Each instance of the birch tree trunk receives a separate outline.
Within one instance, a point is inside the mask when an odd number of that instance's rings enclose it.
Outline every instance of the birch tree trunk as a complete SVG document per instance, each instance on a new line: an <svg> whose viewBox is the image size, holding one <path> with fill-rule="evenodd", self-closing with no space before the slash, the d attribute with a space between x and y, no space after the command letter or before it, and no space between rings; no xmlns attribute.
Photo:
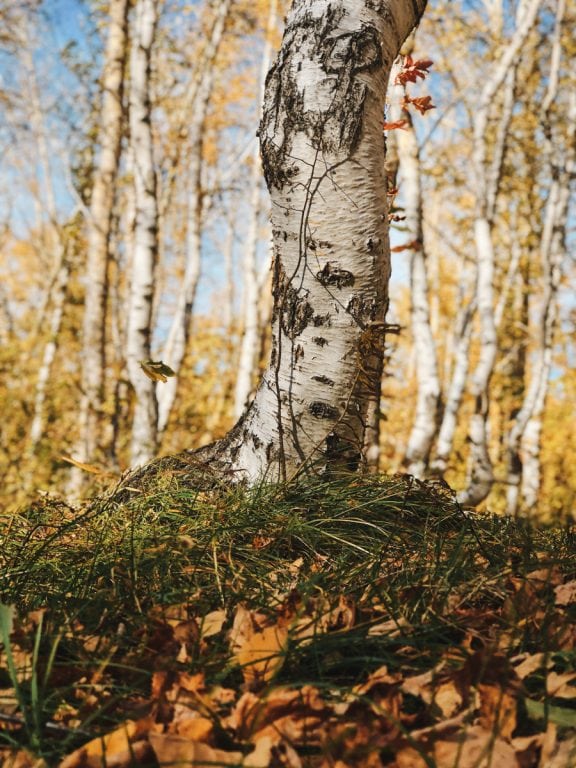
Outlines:
<svg viewBox="0 0 576 768"><path fill-rule="evenodd" d="M250 179L251 195L250 215L244 248L243 269L244 294L243 299L243 331L234 396L233 417L239 419L246 407L253 387L254 373L259 353L258 269L257 257L259 222L261 210L261 166L259 149L257 144L253 153ZM263 93L265 79L270 65L272 53L271 36L277 24L277 0L270 0L266 36L261 65L260 78Z"/></svg>
<svg viewBox="0 0 576 768"><path fill-rule="evenodd" d="M232 0L219 0L215 7L215 14L210 41L204 52L204 58L198 65L202 72L191 108L191 121L188 131L191 148L191 155L188 173L190 188L188 202L188 225L186 241L186 255L184 277L178 294L176 308L162 355L163 359L177 374L180 370L187 348L190 335L193 308L201 269L201 250L203 207L202 181L204 128L213 86L215 64ZM158 406L158 429L160 434L164 433L176 396L178 379L174 376L157 388Z"/></svg>
<svg viewBox="0 0 576 768"><path fill-rule="evenodd" d="M154 383L145 376L139 362L150 358L151 327L154 293L154 277L158 246L158 210L151 124L150 82L151 56L157 20L157 0L138 0L135 10L135 20L130 63L130 138L133 161L135 215L133 253L130 280L126 355L128 376L135 394L131 441L131 465L143 464L154 456L157 448L157 403Z"/></svg>
<svg viewBox="0 0 576 768"><path fill-rule="evenodd" d="M58 345L58 339L60 332L66 297L67 287L70 271L69 259L68 254L64 251L61 256L61 261L55 281L50 292L51 306L51 312L48 327L48 340L44 348L36 382L32 421L30 429L28 449L29 456L33 455L44 432L46 391Z"/></svg>
<svg viewBox="0 0 576 768"><path fill-rule="evenodd" d="M431 467L433 473L443 477L447 470L456 432L459 411L465 391L469 367L469 353L473 320L476 308L475 299L459 311L456 323L452 374L446 394L434 456Z"/></svg>
<svg viewBox="0 0 576 768"><path fill-rule="evenodd" d="M390 118L392 122L405 120L404 128L395 132L396 151L398 155L407 242L406 246L410 253L409 267L411 307L411 327L416 365L417 393L416 410L406 449L404 464L408 472L418 478L423 478L427 471L432 443L438 427L440 388L436 350L436 346L431 327L426 250L424 241L420 159L419 147L409 110L404 107L405 87L398 83L391 90L391 101Z"/></svg>
<svg viewBox="0 0 576 768"><path fill-rule="evenodd" d="M102 91L100 138L100 154L95 168L88 224L84 316L83 320L81 396L79 416L80 441L75 452L81 461L89 462L95 459L100 438L106 364L105 346L106 336L106 309L108 286L109 247L116 179L118 171L124 118L122 101L124 85L124 70L127 54L128 0L111 0L109 7L109 30L101 85Z"/></svg>
<svg viewBox="0 0 576 768"><path fill-rule="evenodd" d="M494 313L494 282L495 256L492 230L498 186L509 119L506 97L496 133L497 140L492 153L492 163L489 158L489 123L494 101L507 79L508 88L512 87L520 50L534 24L542 0L521 0L518 7L516 28L512 38L494 67L492 75L485 84L476 109L473 130L473 160L477 193L474 233L477 264L477 284L476 293L480 327L480 351L479 360L472 377L470 391L474 399L474 409L469 429L470 455L466 488L457 495L463 505L475 506L485 499L492 487L494 481L493 468L489 452L488 435L490 402L489 389L497 352L497 337Z"/></svg>
<svg viewBox="0 0 576 768"><path fill-rule="evenodd" d="M289 15L280 53L268 76L260 134L264 172L272 200L272 230L274 239L272 345L271 360L251 406L225 440L198 453L198 457L218 462L250 480L284 480L303 468L356 470L361 464L366 427L371 410L379 404L390 264L388 238L384 142L382 132L383 108L389 72L400 48L425 8L426 0L295 0Z"/></svg>
<svg viewBox="0 0 576 768"><path fill-rule="evenodd" d="M554 135L552 120L552 106L557 110L563 24L566 7L565 0L558 2L547 92L542 106L541 125L545 140L545 156L552 180L545 205L543 229L540 241L540 255L544 288L538 323L538 346L532 361L530 382L523 402L514 422L507 441L508 466L507 481L507 512L511 515L518 513L521 489L523 503L528 512L537 502L541 476L539 457L542 418L553 360L553 347L557 316L558 291L562 276L564 260L567 254L566 241L566 228L571 190L570 182L576 172L576 98L573 81L566 117L567 133L564 147Z"/></svg>

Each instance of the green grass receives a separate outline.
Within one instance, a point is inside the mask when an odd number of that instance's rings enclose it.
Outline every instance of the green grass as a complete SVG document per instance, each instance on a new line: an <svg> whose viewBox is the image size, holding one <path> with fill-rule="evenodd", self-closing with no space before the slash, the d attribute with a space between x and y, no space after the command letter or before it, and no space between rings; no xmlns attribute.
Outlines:
<svg viewBox="0 0 576 768"><path fill-rule="evenodd" d="M432 669L445 657L449 665L462 666L476 650L490 648L510 657L544 651L565 669L575 668L562 633L574 622L573 605L560 612L554 605L554 585L576 579L576 552L573 528L536 528L526 522L490 517L466 517L447 489L402 478L374 477L302 481L286 487L191 489L174 473L152 488L134 492L120 491L76 509L62 502L44 500L0 520L0 601L18 613L11 633L5 625L0 679L0 713L10 709L2 703L3 691L11 691L15 728L0 730L0 744L28 747L52 765L84 740L146 710L152 671L164 667L206 672L207 680L234 688L242 685L241 671L232 662L224 631L193 651L183 666L165 649L165 615L176 606L198 620L214 609L226 608L230 621L239 602L273 617L293 606L318 620L344 597L356 612L352 624L318 633L310 643L291 640L274 685L309 683L334 695L347 691L382 665L405 677ZM532 718L551 716L542 680L536 674L528 682ZM562 702L559 727L571 727L571 703ZM550 574L535 584L528 575L535 571ZM18 673L13 670L19 659L29 667ZM3 661L12 653L10 668Z"/></svg>

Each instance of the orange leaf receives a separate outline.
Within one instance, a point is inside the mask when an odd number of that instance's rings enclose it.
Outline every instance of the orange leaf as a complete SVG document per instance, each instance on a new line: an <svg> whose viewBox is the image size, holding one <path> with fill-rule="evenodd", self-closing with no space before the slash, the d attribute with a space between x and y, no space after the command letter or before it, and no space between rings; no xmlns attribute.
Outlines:
<svg viewBox="0 0 576 768"><path fill-rule="evenodd" d="M135 758L144 757L149 753L149 746L147 741L142 740L142 736L146 735L152 723L148 717L135 722L128 720L115 730L108 734L94 739L72 753L61 762L59 768L128 768L134 764Z"/></svg>
<svg viewBox="0 0 576 768"><path fill-rule="evenodd" d="M260 683L264 683L271 680L283 664L288 637L288 632L286 628L277 626L268 626L261 631L253 634L237 651L235 655L238 663L241 667L245 682L251 688Z"/></svg>
<svg viewBox="0 0 576 768"><path fill-rule="evenodd" d="M386 130L405 129L408 122L407 120L399 120L394 122L383 122L383 129Z"/></svg>
<svg viewBox="0 0 576 768"><path fill-rule="evenodd" d="M405 104L411 104L417 109L420 114L424 114L428 111L436 108L432 101L432 97L428 95L429 96L418 97L412 98L407 96L405 99Z"/></svg>

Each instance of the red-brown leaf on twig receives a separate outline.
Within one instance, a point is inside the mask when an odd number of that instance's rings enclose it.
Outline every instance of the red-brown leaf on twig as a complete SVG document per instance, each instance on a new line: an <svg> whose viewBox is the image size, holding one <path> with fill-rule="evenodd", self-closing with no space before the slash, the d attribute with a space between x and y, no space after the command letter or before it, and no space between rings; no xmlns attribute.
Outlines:
<svg viewBox="0 0 576 768"><path fill-rule="evenodd" d="M413 105L417 110L420 114L424 114L428 111L436 108L432 101L432 97L429 95L421 97L413 97L406 96L404 101L405 105Z"/></svg>
<svg viewBox="0 0 576 768"><path fill-rule="evenodd" d="M394 122L383 122L383 129L385 130L406 129L408 121L406 120L399 120Z"/></svg>
<svg viewBox="0 0 576 768"><path fill-rule="evenodd" d="M395 84L405 85L409 82L416 83L420 77L423 81L428 73L429 68L433 65L433 61L425 59L419 60L415 60L409 55L407 55L404 60L402 71L395 77Z"/></svg>

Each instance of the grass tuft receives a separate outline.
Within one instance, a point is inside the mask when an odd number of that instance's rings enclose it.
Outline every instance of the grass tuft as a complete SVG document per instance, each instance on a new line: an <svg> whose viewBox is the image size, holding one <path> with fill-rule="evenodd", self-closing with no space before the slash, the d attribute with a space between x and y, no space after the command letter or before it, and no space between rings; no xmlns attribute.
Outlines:
<svg viewBox="0 0 576 768"><path fill-rule="evenodd" d="M447 488L402 477L361 477L299 481L287 486L192 489L172 472L151 487L137 491L120 490L77 509L55 500L43 500L0 521L0 601L19 617L11 628L4 621L2 660L10 663L0 675L0 744L28 748L51 764L87 739L147 710L152 674L165 669L204 673L208 681L237 689L246 684L242 669L232 661L228 633L239 604L279 622L307 618L312 632L291 634L282 664L267 685L315 686L329 697L344 697L381 667L405 679L439 668L463 670L482 652L515 659L524 654L545 653L559 669L572 670L575 662L565 633L573 632L574 606L557 607L554 590L576 578L574 529L534 527L528 523L489 516L466 517ZM203 617L222 608L228 617L221 632L205 640L189 637L185 658L178 657L172 618L202 626ZM547 719L557 702L549 703L545 674L535 672L525 683L524 730L532 717ZM421 699L407 692L403 701L415 723L427 722ZM565 707L557 717L572 724Z"/></svg>

